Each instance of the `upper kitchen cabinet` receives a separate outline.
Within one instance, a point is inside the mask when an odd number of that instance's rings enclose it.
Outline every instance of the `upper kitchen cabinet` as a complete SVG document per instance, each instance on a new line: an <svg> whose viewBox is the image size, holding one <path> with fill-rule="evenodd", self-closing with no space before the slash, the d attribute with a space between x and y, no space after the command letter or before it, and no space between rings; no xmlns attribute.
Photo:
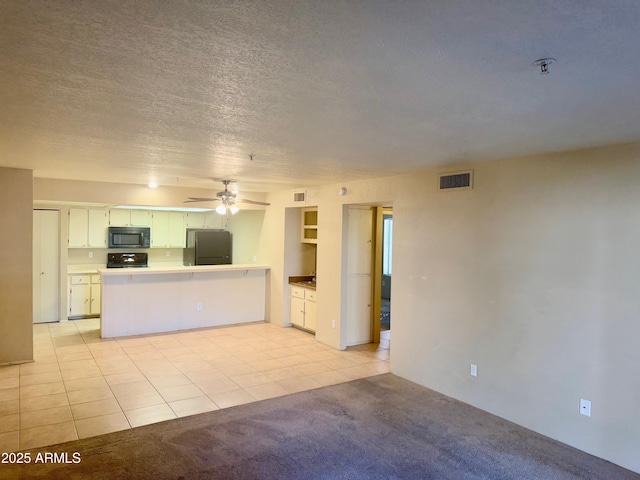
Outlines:
<svg viewBox="0 0 640 480"><path fill-rule="evenodd" d="M301 211L302 218L301 219L301 243L317 244L318 220L318 213L317 208L303 208Z"/></svg>
<svg viewBox="0 0 640 480"><path fill-rule="evenodd" d="M219 214L215 211L205 212L205 228L218 229L224 229L224 216Z"/></svg>
<svg viewBox="0 0 640 480"><path fill-rule="evenodd" d="M186 234L185 229L184 214L179 212L156 211L152 213L151 244L151 248L183 248L185 245Z"/></svg>
<svg viewBox="0 0 640 480"><path fill-rule="evenodd" d="M186 219L186 228L205 228L205 212L190 212L185 215Z"/></svg>
<svg viewBox="0 0 640 480"><path fill-rule="evenodd" d="M186 245L186 238L185 215L181 212L169 212L169 245L178 248L184 248Z"/></svg>
<svg viewBox="0 0 640 480"><path fill-rule="evenodd" d="M108 210L103 209L69 208L69 222L68 227L69 239L68 244L70 248L80 248L84 247L107 248L107 230L109 222Z"/></svg>
<svg viewBox="0 0 640 480"><path fill-rule="evenodd" d="M186 228L201 228L220 229L224 228L223 221L224 217L214 211L210 211L206 212L190 212L185 215Z"/></svg>
<svg viewBox="0 0 640 480"><path fill-rule="evenodd" d="M149 211L135 209L131 210L123 209L111 209L109 212L109 225L114 226L151 226L151 215Z"/></svg>

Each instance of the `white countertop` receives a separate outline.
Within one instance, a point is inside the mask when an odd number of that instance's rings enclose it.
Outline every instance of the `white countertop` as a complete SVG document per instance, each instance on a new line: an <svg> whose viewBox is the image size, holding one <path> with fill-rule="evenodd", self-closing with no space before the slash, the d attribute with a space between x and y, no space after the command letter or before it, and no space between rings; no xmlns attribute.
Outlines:
<svg viewBox="0 0 640 480"><path fill-rule="evenodd" d="M139 275L150 275L180 273L194 273L217 272L245 270L267 270L271 268L267 265L253 264L233 264L231 265L212 265L190 266L154 266L135 268L102 268L98 270L101 275L106 276Z"/></svg>
<svg viewBox="0 0 640 480"><path fill-rule="evenodd" d="M82 265L68 265L67 272L69 274L97 274L99 270L107 267L103 264L86 264Z"/></svg>

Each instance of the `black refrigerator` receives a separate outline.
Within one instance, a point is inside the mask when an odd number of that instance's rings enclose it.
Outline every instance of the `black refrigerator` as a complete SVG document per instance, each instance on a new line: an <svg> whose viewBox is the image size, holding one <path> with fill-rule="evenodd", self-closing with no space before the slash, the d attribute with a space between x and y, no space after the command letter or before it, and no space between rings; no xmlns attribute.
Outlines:
<svg viewBox="0 0 640 480"><path fill-rule="evenodd" d="M185 266L202 265L220 265L232 263L232 240L231 233L225 230L199 229L187 229L186 238L186 247L183 252L183 262Z"/></svg>

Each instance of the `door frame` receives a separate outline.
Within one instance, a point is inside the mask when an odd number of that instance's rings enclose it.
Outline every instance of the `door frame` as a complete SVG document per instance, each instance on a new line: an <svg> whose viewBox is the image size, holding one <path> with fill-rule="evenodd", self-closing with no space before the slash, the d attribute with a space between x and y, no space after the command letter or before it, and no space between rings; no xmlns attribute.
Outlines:
<svg viewBox="0 0 640 480"><path fill-rule="evenodd" d="M381 285L382 271L382 253L383 217L384 211L394 208L391 201L381 203L343 204L343 219L347 219L348 209L351 207L367 207L372 209L373 220L372 249L372 268L371 277L372 281L370 302L371 306L371 316L370 323L372 343L380 343L380 337ZM341 310L341 317L348 322L345 306L348 292L346 291L347 279L347 272L346 267L348 251L347 250L349 232L347 222L343 220L343 267L341 279L344 288L342 298L343 307ZM346 337L346 325L341 332L341 348L346 348L347 344Z"/></svg>

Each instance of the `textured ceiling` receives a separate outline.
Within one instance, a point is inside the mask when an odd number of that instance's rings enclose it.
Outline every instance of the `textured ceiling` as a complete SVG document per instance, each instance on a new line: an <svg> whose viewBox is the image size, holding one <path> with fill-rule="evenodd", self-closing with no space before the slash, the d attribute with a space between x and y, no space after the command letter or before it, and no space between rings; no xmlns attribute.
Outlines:
<svg viewBox="0 0 640 480"><path fill-rule="evenodd" d="M0 13L0 165L33 169L36 177L145 183L153 175L162 184L209 185L212 178L234 178L248 190L260 191L316 185L406 172L423 167L572 149L640 140L640 7L637 0L595 1L426 0L414 1L212 1L109 1L1 0ZM530 62L547 55L558 59L544 76Z"/></svg>

